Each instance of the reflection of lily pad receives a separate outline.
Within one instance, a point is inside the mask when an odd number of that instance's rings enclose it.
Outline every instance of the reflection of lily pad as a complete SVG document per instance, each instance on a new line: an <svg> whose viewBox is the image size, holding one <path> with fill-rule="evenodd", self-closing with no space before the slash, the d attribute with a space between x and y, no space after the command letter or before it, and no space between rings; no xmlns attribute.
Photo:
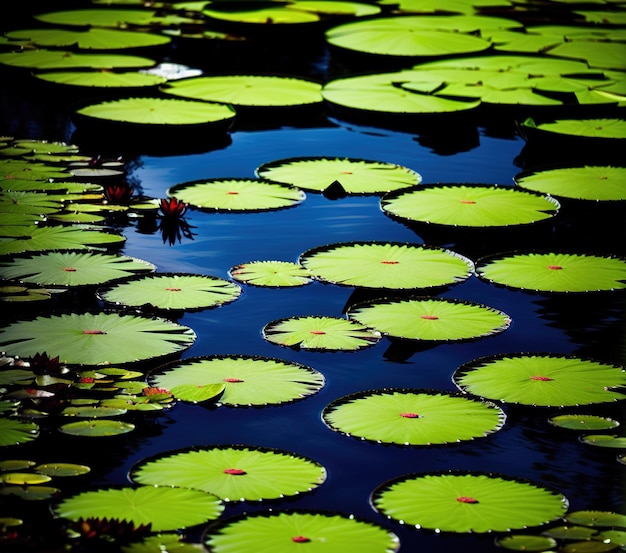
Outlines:
<svg viewBox="0 0 626 553"><path fill-rule="evenodd" d="M548 253L537 252L533 253L515 253L483 258L477 263L476 272L478 277L489 282L514 288L540 292L575 292L608 291L626 288L626 260L619 257L552 252Z"/></svg>
<svg viewBox="0 0 626 553"><path fill-rule="evenodd" d="M84 492L64 499L52 509L57 516L74 521L92 518L125 520L132 523L137 527L141 525L151 525L151 531L162 531L180 529L201 524L219 517L223 510L223 503L215 496L200 491L181 488L150 486L143 486L136 488L104 489Z"/></svg>
<svg viewBox="0 0 626 553"><path fill-rule="evenodd" d="M382 299L352 306L348 311L348 317L392 337L416 340L443 341L475 339L493 335L506 330L510 326L511 320L509 316L501 311L485 305L444 298L412 298L410 299Z"/></svg>
<svg viewBox="0 0 626 553"><path fill-rule="evenodd" d="M311 274L299 264L285 261L253 261L246 263L239 264L229 269L229 274L234 280L251 285L257 286L278 287L287 287L302 286L311 283L313 279Z"/></svg>
<svg viewBox="0 0 626 553"><path fill-rule="evenodd" d="M204 209L213 209L219 211L260 211L284 208L294 206L302 202L306 197L303 191L295 187L272 182L260 179L242 178L236 179L213 179L177 184L166 191L169 197L173 196L193 206Z"/></svg>
<svg viewBox="0 0 626 553"><path fill-rule="evenodd" d="M435 287L455 284L469 278L473 269L473 263L468 259L454 252L445 249L404 243L382 242L356 242L332 244L313 248L301 254L299 262L319 279L339 285L383 289L406 289Z"/></svg>
<svg viewBox="0 0 626 553"><path fill-rule="evenodd" d="M264 339L274 344L301 349L331 351L354 351L371 346L378 342L381 336L379 332L366 327L357 322L335 317L309 316L307 317L295 317L276 320L266 324L262 331Z"/></svg>
<svg viewBox="0 0 626 553"><path fill-rule="evenodd" d="M237 285L220 278L206 275L155 273L123 282L98 292L99 297L105 301L125 306L140 307L148 303L159 309L185 309L189 310L216 307L236 300L241 295L241 288Z"/></svg>
<svg viewBox="0 0 626 553"><path fill-rule="evenodd" d="M60 357L62 363L88 365L126 363L144 360L176 353L191 346L197 337L191 328L162 319L102 312L97 314L83 313L73 313L57 315L41 316L31 320L19 321L5 326L0 332L0 347L22 357L31 357L40 352L53 352Z"/></svg>
<svg viewBox="0 0 626 553"><path fill-rule="evenodd" d="M96 419L98 420L89 420L73 422L59 426L59 431L65 434L86 437L97 437L114 436L130 432L135 429L135 425L131 423L127 423L122 421Z"/></svg>
<svg viewBox="0 0 626 553"><path fill-rule="evenodd" d="M400 546L399 538L393 533L376 524L358 519L353 516L335 515L327 513L305 512L271 512L243 516L236 519L228 520L218 527L209 529L205 535L203 541L212 553L250 553L250 543L264 544L266 550L275 553L288 553L302 549L331 553L344 553L351 551L362 553L394 553Z"/></svg>
<svg viewBox="0 0 626 553"><path fill-rule="evenodd" d="M348 194L374 194L415 185L421 182L421 175L406 167L391 163L352 158L303 157L278 160L262 164L257 168L256 172L259 177L296 186L305 190L322 192L337 181Z"/></svg>
<svg viewBox="0 0 626 553"><path fill-rule="evenodd" d="M619 426L619 422L613 419L594 415L576 414L567 414L563 415L557 415L549 418L548 421L555 426L568 429L577 430L593 430L610 429Z"/></svg>
<svg viewBox="0 0 626 553"><path fill-rule="evenodd" d="M297 363L270 358L234 355L189 358L169 365L152 373L149 379L151 385L168 389L176 395L177 386L190 385L203 386L213 384L226 385L220 402L226 405L260 405L277 404L297 400L315 393L324 385L324 378L322 374L311 368ZM185 395L179 399L185 400Z"/></svg>
<svg viewBox="0 0 626 553"><path fill-rule="evenodd" d="M32 422L4 417L0 417L0 446L18 445L24 443L29 442L37 438L39 434L39 426Z"/></svg>
<svg viewBox="0 0 626 553"><path fill-rule="evenodd" d="M570 356L562 356L555 354L504 354L495 356L479 358L462 365L455 371L453 378L456 385L464 391L494 400L527 405L548 406L569 406L610 402L626 398L619 390L626 385L626 372L621 366Z"/></svg>
<svg viewBox="0 0 626 553"><path fill-rule="evenodd" d="M218 447L195 449L180 452L166 453L150 460L141 461L131 472L131 479L140 484L173 486L201 490L215 495L226 501L256 501L296 495L314 489L326 480L326 470L316 462L289 452L262 448L238 446Z"/></svg>
<svg viewBox="0 0 626 553"><path fill-rule="evenodd" d="M327 405L322 415L325 423L333 430L351 436L380 443L417 446L452 443L485 436L501 429L504 424L505 416L501 409L492 404L478 399L474 400L457 394L424 390L396 389L384 389L356 393L336 400Z"/></svg>
<svg viewBox="0 0 626 553"><path fill-rule="evenodd" d="M390 518L416 527L446 532L473 532L480 533L496 531L506 532L510 530L542 525L560 517L567 511L568 500L560 494L529 482L487 474L444 474L407 475L384 484L373 493L372 500L375 509Z"/></svg>

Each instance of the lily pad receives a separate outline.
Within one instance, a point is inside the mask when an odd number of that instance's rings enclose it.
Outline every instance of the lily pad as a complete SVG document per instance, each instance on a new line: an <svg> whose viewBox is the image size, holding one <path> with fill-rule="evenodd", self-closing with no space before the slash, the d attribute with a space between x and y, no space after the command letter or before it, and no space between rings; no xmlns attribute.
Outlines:
<svg viewBox="0 0 626 553"><path fill-rule="evenodd" d="M312 275L299 264L285 261L275 261L253 261L236 265L229 270L229 275L236 281L255 286L274 287L294 287L309 284L313 281Z"/></svg>
<svg viewBox="0 0 626 553"><path fill-rule="evenodd" d="M222 356L215 356L190 358L170 364L151 373L148 379L151 385L168 389L177 397L176 391L182 386L188 385L203 386L218 384L226 386L220 401L222 404L234 406L279 404L298 400L313 394L321 389L325 382L324 375L305 365L273 358L240 355ZM184 401L189 401L185 393L178 398Z"/></svg>
<svg viewBox="0 0 626 553"><path fill-rule="evenodd" d="M39 286L31 285L8 285L0 282L0 302L6 302L13 303L47 301L52 300L52 295L51 291Z"/></svg>
<svg viewBox="0 0 626 553"><path fill-rule="evenodd" d="M530 482L490 474L470 473L406 475L386 483L373 492L372 503L376 510L387 517L416 527L446 532L464 533L469 532L482 533L498 531L502 532L545 524L562 516L567 511L568 501L563 495Z"/></svg>
<svg viewBox="0 0 626 553"><path fill-rule="evenodd" d="M349 286L379 289L420 289L438 287L455 284L465 280L471 276L473 269L472 261L450 250L407 243L385 242L350 242L325 245L310 249L301 254L299 262L320 280L343 286Z"/></svg>
<svg viewBox="0 0 626 553"><path fill-rule="evenodd" d="M580 510L568 513L565 517L566 521L572 524L576 524L594 527L613 527L626 528L626 515L610 511L588 510Z"/></svg>
<svg viewBox="0 0 626 553"><path fill-rule="evenodd" d="M626 140L626 120L618 119L560 119L551 121L537 122L530 118L520 123L518 127L523 138L530 144L543 144L546 140L553 141L567 141L571 144L574 139L577 144L591 144L599 146L603 145L614 146L623 145L623 141Z"/></svg>
<svg viewBox="0 0 626 553"><path fill-rule="evenodd" d="M237 211L241 212L273 210L295 206L305 200L306 196L299 188L269 181L263 179L241 178L229 178L225 179L211 179L180 183L167 190L167 195L201 209L210 209L218 211Z"/></svg>
<svg viewBox="0 0 626 553"><path fill-rule="evenodd" d="M100 92L112 90L145 89L151 87L156 87L166 82L166 80L160 76L138 71L111 71L107 72L101 71L88 71L49 71L35 74L34 78L44 82L66 87L71 87L77 89L89 89Z"/></svg>
<svg viewBox="0 0 626 553"><path fill-rule="evenodd" d="M310 491L323 483L327 477L324 467L312 460L286 451L242 446L218 446L210 448L198 448L177 452L169 452L151 459L142 461L132 469L130 476L133 482L148 485L163 485L200 490L213 494L225 501L257 501L287 497Z"/></svg>
<svg viewBox="0 0 626 553"><path fill-rule="evenodd" d="M353 321L335 317L310 316L279 319L266 324L262 330L263 338L272 343L283 346L299 349L329 351L355 351L375 345L381 338L380 332L372 329Z"/></svg>
<svg viewBox="0 0 626 553"><path fill-rule="evenodd" d="M89 365L127 363L140 361L173 354L190 347L196 339L195 333L191 328L162 319L102 312L97 314L85 313L72 313L37 317L31 320L18 321L5 326L0 332L0 348L22 357L32 357L38 352L46 351L55 352L64 364Z"/></svg>
<svg viewBox="0 0 626 553"><path fill-rule="evenodd" d="M121 255L99 253L86 250L53 250L40 252L30 252L8 258L0 259L0 277L9 280L20 280L24 282L46 286L59 286L68 287L97 285L122 279L139 274L153 272L156 267L149 262Z"/></svg>
<svg viewBox="0 0 626 553"><path fill-rule="evenodd" d="M476 267L476 275L485 281L509 287L538 292L570 293L577 292L608 291L617 290L626 288L626 260L619 257L586 254L551 252L545 253L541 252L527 253L522 252L486 257L478 260Z"/></svg>
<svg viewBox="0 0 626 553"><path fill-rule="evenodd" d="M61 490L55 487L38 485L28 485L24 486L20 485L8 485L0 488L0 495L7 496L14 496L26 501L46 501L60 494Z"/></svg>
<svg viewBox="0 0 626 553"><path fill-rule="evenodd" d="M256 170L256 174L261 178L293 185L308 191L323 192L337 181L348 194L376 194L410 186L418 185L422 179L421 175L406 167L392 163L353 158L303 157L277 160L262 164Z"/></svg>
<svg viewBox="0 0 626 553"><path fill-rule="evenodd" d="M3 484L20 485L37 485L49 482L53 479L51 477L43 474L11 472L0 474L0 480Z"/></svg>
<svg viewBox="0 0 626 553"><path fill-rule="evenodd" d="M611 418L594 415L576 414L567 414L563 415L557 415L549 418L548 422L557 427L575 430L581 430L585 431L590 430L595 430L610 429L619 426L619 422Z"/></svg>
<svg viewBox="0 0 626 553"><path fill-rule="evenodd" d="M472 340L494 335L508 329L511 323L511 318L503 312L494 308L480 304L458 300L442 298L427 298L393 299L383 299L354 305L348 309L347 315L351 319L378 330L388 336L405 339L442 342L447 341Z"/></svg>
<svg viewBox="0 0 626 553"><path fill-rule="evenodd" d="M125 520L134 524L136 528L142 525L149 525L152 531L165 531L185 528L201 524L219 517L223 510L223 503L215 496L196 490L157 486L141 486L134 488L129 487L105 489L83 492L64 499L53 508L55 514L60 517L74 521L91 518Z"/></svg>
<svg viewBox="0 0 626 553"><path fill-rule="evenodd" d="M504 354L479 358L462 365L454 372L453 381L463 391L491 399L511 403L539 406L570 406L611 402L626 399L626 395L619 390L626 385L626 371L620 366L572 356L545 353L547 354Z"/></svg>
<svg viewBox="0 0 626 553"><path fill-rule="evenodd" d="M626 436L611 435L603 434L589 434L580 436L580 441L584 443L604 448L626 448Z"/></svg>
<svg viewBox="0 0 626 553"><path fill-rule="evenodd" d="M423 185L414 189L394 191L385 195L381 200L381 209L387 214L407 221L449 226L477 228L527 225L552 218L557 214L560 206L558 202L548 196L532 193L527 193L510 188L495 185L463 184L438 184L434 185Z"/></svg>
<svg viewBox="0 0 626 553"><path fill-rule="evenodd" d="M121 421L96 419L97 420L84 420L63 424L59 426L59 431L65 434L84 437L102 437L115 436L128 433L136 429L134 424Z"/></svg>
<svg viewBox="0 0 626 553"><path fill-rule="evenodd" d="M301 548L328 553L342 553L352 550L361 553L392 553L398 550L400 546L399 538L392 532L374 523L350 516L320 512L271 512L247 515L226 521L215 529L209 528L203 539L205 544L212 553L248 553L250 543L261 543L266 545L267 550L276 553L289 553Z"/></svg>
<svg viewBox="0 0 626 553"><path fill-rule="evenodd" d="M81 69L89 70L138 69L152 67L156 62L152 59L144 57L125 54L97 53L90 53L72 52L68 50L51 50L42 49L38 50L27 50L16 52L0 52L0 65L31 70L58 70Z"/></svg>
<svg viewBox="0 0 626 553"><path fill-rule="evenodd" d="M157 11L141 9L127 9L94 8L90 9L82 9L62 10L36 14L34 19L46 23L71 27L85 27L89 26L111 28L124 28L136 26L141 27L152 27L156 29L163 27L175 25L201 23L196 20L176 15L162 15Z"/></svg>
<svg viewBox="0 0 626 553"><path fill-rule="evenodd" d="M105 301L125 306L140 307L148 304L163 310L196 310L217 307L236 300L241 295L241 289L238 285L217 277L206 275L167 273L145 275L122 282L98 291L99 298Z"/></svg>
<svg viewBox="0 0 626 553"><path fill-rule="evenodd" d="M70 477L82 475L89 473L92 470L88 466L71 463L46 463L35 466L33 470L39 473L54 477Z"/></svg>
<svg viewBox="0 0 626 553"><path fill-rule="evenodd" d="M471 399L461 395L428 390L410 389L383 389L356 393L337 399L325 407L322 416L324 421L332 430L353 437L380 443L410 446L422 446L453 443L486 436L501 429L505 421L504 412L493 404L479 399Z"/></svg>
<svg viewBox="0 0 626 553"><path fill-rule="evenodd" d="M39 427L36 423L4 417L0 417L0 446L11 446L29 442L35 439L39 436Z"/></svg>
<svg viewBox="0 0 626 553"><path fill-rule="evenodd" d="M557 542L553 537L544 536L517 534L513 534L496 539L496 544L506 550L536 552L545 552L553 549L557 546Z"/></svg>

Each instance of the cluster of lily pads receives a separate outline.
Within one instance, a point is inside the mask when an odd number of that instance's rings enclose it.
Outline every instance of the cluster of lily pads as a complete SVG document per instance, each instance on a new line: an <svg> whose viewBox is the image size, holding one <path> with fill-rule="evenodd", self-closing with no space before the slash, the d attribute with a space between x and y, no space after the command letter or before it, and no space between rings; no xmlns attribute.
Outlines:
<svg viewBox="0 0 626 553"><path fill-rule="evenodd" d="M626 286L626 259L620 256L556 251L509 251L474 259L440 246L375 241L323 244L302 252L296 262L269 259L245 260L229 269L229 280L205 274L159 272L153 263L120 254L126 237L116 229L136 223L161 232L169 244L193 234L184 217L186 210L239 213L294 208L317 192L331 200L351 195L379 195L382 212L412 228L451 232L533 230L552 221L573 202L620 205L626 200L624 168L610 164L551 168L516 174L514 187L477 183L422 183L422 177L411 168L369 159L310 157L273 160L256 167L255 178L214 178L176 184L161 199L144 197L128 186L126 160L93 158L72 145L6 137L0 143L0 300L10 315L0 334L0 447L19 447L39 439L42 430L89 438L124 435L135 428L128 415L174 408L179 401L226 409L278 405L306 399L322 389L326 378L318 369L283 359L239 354L178 358L196 341L196 331L175 321L182 312L221 308L238 299L248 285L279 288L321 283L364 291L371 296L348 306L344 316L299 316L268 321L260 331L267 342L296 350L357 352L384 339L434 345L487 338L508 330L512 317L495 307L436 296L473 276L493 285L546 294L620 293ZM584 144L622 146L626 137L624 121L616 117L626 101L623 24L620 7L608 11L602 28L584 24L601 18L600 12L573 11L578 25L525 26L520 20L534 17L532 2L450 2L442 15L440 3L416 0L372 3L291 1L250 3L216 1L158 5L157 12L132 2L95 2L93 8L36 14L37 28L8 31L0 43L0 65L67 91L112 93L110 100L90 102L72 111L76 127L106 134L116 129L147 138L157 131L225 136L241 118L265 109L295 118L303 108L326 109L341 117L403 125L442 116L479 117L506 108L522 114L565 114L557 120L518 119L518 128L528 142L575 137ZM273 502L312 491L326 482L326 467L294 452L228 444L169 451L138 462L129 473L132 485L67 494L48 484L60 475L89 473L90 468L68 464L43 465L12 458L0 464L1 494L17 500L51 500L52 511L79 545L118 546L125 552L191 548L175 532L212 522L201 540L210 552L246 552L261 543L276 553L307 542L327 551L398 551L400 538L381 524L342 513L276 510L221 520L229 502ZM459 393L401 388L365 390L328 402L321 417L328 430L366 442L404 447L429 447L484 438L506 427L506 404L552 409L607 404L625 399L626 371L617 364L553 353L510 353L468 361L452 376ZM513 550L607 551L626 545L624 517L609 512L569 512L565 495L535 483L489 473L449 472L401 475L371 491L373 511L395 522L438 532L499 532L498 545ZM165 52L173 44L207 49L252 47L271 36L321 36L334 57L399 66L393 72L343 76L321 84L300 78L260 74L216 75L125 52ZM616 419L583 413L551 416L550 425L592 432L618 427ZM19 547L28 536L19 517L0 518L3 542ZM584 432L580 441L598 446L624 448L624 436ZM513 532L562 521L539 536ZM79 302L88 302L92 309L74 309Z"/></svg>

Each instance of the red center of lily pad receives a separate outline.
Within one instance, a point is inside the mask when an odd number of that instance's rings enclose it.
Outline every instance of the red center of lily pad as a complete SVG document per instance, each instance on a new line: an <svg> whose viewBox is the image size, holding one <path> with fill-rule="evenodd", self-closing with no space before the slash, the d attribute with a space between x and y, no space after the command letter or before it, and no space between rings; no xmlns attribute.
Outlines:
<svg viewBox="0 0 626 553"><path fill-rule="evenodd" d="M237 383L244 382L243 380L236 378L231 377L227 378L224 378L223 381L231 383Z"/></svg>
<svg viewBox="0 0 626 553"><path fill-rule="evenodd" d="M240 193L236 191L228 191L227 194L230 195L237 195Z"/></svg>
<svg viewBox="0 0 626 553"><path fill-rule="evenodd" d="M400 413L400 416L404 418L420 418L420 415L416 413L410 412L403 412L405 413Z"/></svg>
<svg viewBox="0 0 626 553"><path fill-rule="evenodd" d="M384 260L380 263L383 264L394 265L399 263L399 261L388 260Z"/></svg>
<svg viewBox="0 0 626 553"><path fill-rule="evenodd" d="M548 265L547 268L551 270L562 270L563 268L562 266L556 265Z"/></svg>
<svg viewBox="0 0 626 553"><path fill-rule="evenodd" d="M82 331L82 334L89 335L103 335L107 333L101 330L94 329L90 330L88 329Z"/></svg>
<svg viewBox="0 0 626 553"><path fill-rule="evenodd" d="M461 496L456 498L457 501L463 503L472 504L476 504L480 502L476 499L472 497L466 496Z"/></svg>
<svg viewBox="0 0 626 553"><path fill-rule="evenodd" d="M175 288L170 287L166 288L166 291L170 291L177 292L183 290L180 288Z"/></svg>
<svg viewBox="0 0 626 553"><path fill-rule="evenodd" d="M235 468L228 468L223 471L225 474L236 475L244 475L247 473L244 470Z"/></svg>
<svg viewBox="0 0 626 553"><path fill-rule="evenodd" d="M311 330L310 333L316 335L322 335L326 334L326 332L321 330Z"/></svg>
<svg viewBox="0 0 626 553"><path fill-rule="evenodd" d="M438 316L432 315L421 315L420 318L427 320L438 320L439 318Z"/></svg>
<svg viewBox="0 0 626 553"><path fill-rule="evenodd" d="M307 543L311 541L309 537L298 535L300 536L295 536L291 538L293 542L298 543Z"/></svg>
<svg viewBox="0 0 626 553"><path fill-rule="evenodd" d="M532 380L539 381L551 381L554 379L549 377L543 376L533 375L535 376L530 376L531 381Z"/></svg>
<svg viewBox="0 0 626 553"><path fill-rule="evenodd" d="M76 269L71 267L67 267L63 269L64 271L69 272L76 272Z"/></svg>
<svg viewBox="0 0 626 553"><path fill-rule="evenodd" d="M460 203L465 204L473 204L477 203L473 200L467 199L464 199L460 200Z"/></svg>

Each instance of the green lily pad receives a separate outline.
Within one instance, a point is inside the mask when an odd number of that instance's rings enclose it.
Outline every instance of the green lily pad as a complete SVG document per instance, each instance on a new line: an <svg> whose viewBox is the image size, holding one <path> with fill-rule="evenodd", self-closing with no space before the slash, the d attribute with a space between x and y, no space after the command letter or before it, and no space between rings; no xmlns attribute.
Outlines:
<svg viewBox="0 0 626 553"><path fill-rule="evenodd" d="M522 136L527 142L532 143L536 141L545 140L573 139L599 142L603 143L616 141L621 144L626 138L626 120L604 118L606 119L562 119L537 123L532 119L527 119L519 125Z"/></svg>
<svg viewBox="0 0 626 553"><path fill-rule="evenodd" d="M0 482L13 485L37 485L49 482L53 479L51 477L43 474L10 472L0 474Z"/></svg>
<svg viewBox="0 0 626 553"><path fill-rule="evenodd" d="M578 414L567 414L563 415L559 415L548 418L548 422L560 428L563 428L575 430L597 430L610 429L619 426L619 422L611 418L592 415Z"/></svg>
<svg viewBox="0 0 626 553"><path fill-rule="evenodd" d="M584 60L593 68L620 70L626 70L626 44L619 42L605 42L595 41L575 40L568 42L564 42L549 49L549 54L554 56Z"/></svg>
<svg viewBox="0 0 626 553"><path fill-rule="evenodd" d="M545 353L547 354L504 354L479 358L462 365L454 372L453 381L463 391L491 399L511 403L539 406L570 406L610 402L626 399L625 395L618 390L626 384L626 372L622 367L597 361L570 356Z"/></svg>
<svg viewBox="0 0 626 553"><path fill-rule="evenodd" d="M48 301L52 299L52 295L51 291L39 286L30 285L26 286L18 285L2 285L0 282L0 302L7 302L11 303L24 302Z"/></svg>
<svg viewBox="0 0 626 553"><path fill-rule="evenodd" d="M505 421L505 416L502 410L491 403L455 394L427 390L409 389L384 389L361 392L342 397L332 402L324 408L322 415L323 420L332 430L353 437L380 443L410 446L423 446L458 442L486 436L501 429Z"/></svg>
<svg viewBox="0 0 626 553"><path fill-rule="evenodd" d="M580 166L522 172L514 176L515 184L521 189L534 191L558 197L599 202L626 201L626 168L609 166Z"/></svg>
<svg viewBox="0 0 626 553"><path fill-rule="evenodd" d="M89 473L92 470L88 466L70 463L46 463L35 466L33 470L39 473L54 477L70 477L82 475Z"/></svg>
<svg viewBox="0 0 626 553"><path fill-rule="evenodd" d="M127 410L118 408L104 407L96 405L81 405L79 406L68 406L63 409L60 414L64 416L68 416L76 418L87 418L92 419L114 417L125 414Z"/></svg>
<svg viewBox="0 0 626 553"><path fill-rule="evenodd" d="M392 532L374 523L350 516L317 512L271 512L247 515L226 521L215 529L211 528L204 536L204 542L212 553L248 553L250 543L261 543L266 545L267 550L276 553L287 553L302 549L331 553L343 553L350 550L362 553L392 553L399 550L400 544L399 538Z"/></svg>
<svg viewBox="0 0 626 553"><path fill-rule="evenodd" d="M39 436L39 427L36 423L4 417L0 417L0 446L11 446L29 442L35 439Z"/></svg>
<svg viewBox="0 0 626 553"><path fill-rule="evenodd" d="M287 9L284 5L269 6L262 2L256 8L248 2L233 2L228 3L228 8L220 9L221 3L210 3L202 12L210 21L229 24L236 30L240 31L253 29L262 31L267 30L270 35L281 30L286 30L292 27L299 29L303 27L307 28L312 25L317 25L321 17L315 13L293 9Z"/></svg>
<svg viewBox="0 0 626 553"><path fill-rule="evenodd" d="M543 532L544 535L563 540L591 540L598 534L597 530L590 528L578 526L555 526Z"/></svg>
<svg viewBox="0 0 626 553"><path fill-rule="evenodd" d="M405 243L385 242L351 242L325 245L310 249L301 254L299 261L305 268L319 279L336 285L380 289L421 289L451 285L464 281L472 274L473 264L471 260L447 249Z"/></svg>
<svg viewBox="0 0 626 553"><path fill-rule="evenodd" d="M472 340L489 336L508 330L512 319L502 311L481 304L444 298L412 298L410 299L383 299L354 305L347 310L348 317L392 337L414 340L433 341L447 341Z"/></svg>
<svg viewBox="0 0 626 553"><path fill-rule="evenodd" d="M200 490L213 494L225 501L258 501L296 495L309 491L324 483L327 474L324 467L312 460L286 451L242 446L217 447L196 449L163 454L149 460L142 461L129 473L133 482L146 485L163 485Z"/></svg>
<svg viewBox="0 0 626 553"><path fill-rule="evenodd" d="M594 527L615 527L626 528L626 515L608 511L590 510L578 510L580 511L570 512L565 516L565 520L571 524L575 524Z"/></svg>
<svg viewBox="0 0 626 553"><path fill-rule="evenodd" d="M5 471L14 471L28 469L36 465L36 462L26 459L8 459L0 461L0 470Z"/></svg>
<svg viewBox="0 0 626 553"><path fill-rule="evenodd" d="M537 252L533 253L514 253L482 258L476 263L476 275L485 281L509 287L538 292L572 293L577 292L608 291L626 288L626 260L619 257L552 252L546 253Z"/></svg>
<svg viewBox="0 0 626 553"><path fill-rule="evenodd" d="M114 72L94 71L86 71L48 71L44 73L35 74L34 78L51 84L60 85L67 87L86 88L98 91L105 90L132 89L154 87L161 85L167 81L160 76L138 71L118 71Z"/></svg>
<svg viewBox="0 0 626 553"><path fill-rule="evenodd" d="M589 434L580 436L580 441L586 444L592 445L604 448L626 448L626 436L611 435L603 434Z"/></svg>
<svg viewBox="0 0 626 553"><path fill-rule="evenodd" d="M140 307L148 303L156 308L165 310L174 309L193 310L217 307L234 301L241 295L241 288L236 284L217 277L206 275L163 273L155 273L128 280L98 291L98 296L101 300L125 306Z"/></svg>
<svg viewBox="0 0 626 553"><path fill-rule="evenodd" d="M0 52L0 65L31 70L61 70L78 69L93 70L134 69L149 68L155 64L154 60L144 57L125 54L71 52L66 50L51 50L42 49L38 50L27 50L16 52Z"/></svg>
<svg viewBox="0 0 626 553"><path fill-rule="evenodd" d="M75 521L92 518L125 520L132 523L137 527L148 524L153 532L180 529L201 524L219 517L223 510L223 503L215 496L201 491L181 488L154 486L141 486L134 488L103 489L84 492L64 499L53 508L55 514L59 517Z"/></svg>
<svg viewBox="0 0 626 553"><path fill-rule="evenodd" d="M381 208L386 214L405 220L432 224L474 228L501 227L530 224L549 219L557 215L560 205L553 198L535 193L528 193L510 188L491 185L465 184L436 184L417 187L413 189L396 191L386 194L381 200Z"/></svg>
<svg viewBox="0 0 626 553"><path fill-rule="evenodd" d="M536 552L545 552L553 549L557 546L557 542L554 538L545 536L517 534L513 534L496 539L496 544L506 550Z"/></svg>
<svg viewBox="0 0 626 553"><path fill-rule="evenodd" d="M58 315L40 316L30 320L17 321L4 327L0 332L0 347L22 357L32 357L38 352L47 351L56 353L64 364L90 365L128 363L174 354L191 346L197 337L191 328L162 319L102 312L97 314L85 313L71 313Z"/></svg>
<svg viewBox="0 0 626 553"><path fill-rule="evenodd" d="M236 281L255 286L274 287L294 287L309 284L313 281L312 275L299 264L285 261L272 261L253 261L236 265L230 269L228 273Z"/></svg>
<svg viewBox="0 0 626 553"><path fill-rule="evenodd" d="M181 183L167 189L167 195L201 209L209 209L219 211L234 211L241 212L275 210L294 206L305 200L306 196L299 188L260 179L245 178L233 179L211 179Z"/></svg>
<svg viewBox="0 0 626 553"><path fill-rule="evenodd" d="M66 169L45 163L34 163L21 159L4 159L0 161L0 179L4 180L13 180L46 181L50 179L66 179L71 175Z"/></svg>
<svg viewBox="0 0 626 553"><path fill-rule="evenodd" d="M177 533L159 533L159 534L147 537L142 540L123 545L121 548L122 553L159 553L162 551L166 551L170 553L201 553L205 550L200 543L193 543L185 541L185 537Z"/></svg>
<svg viewBox="0 0 626 553"><path fill-rule="evenodd" d="M146 26L156 28L175 25L201 23L200 21L176 15L161 15L156 11L141 9L127 9L93 8L54 11L45 13L39 13L34 16L36 20L46 23L64 26L85 27L89 26L115 28L131 26Z"/></svg>
<svg viewBox="0 0 626 553"><path fill-rule="evenodd" d="M190 384L181 384L172 387L169 391L176 399L187 402L194 403L203 403L209 401L215 401L221 397L226 387L226 384L208 384L204 385Z"/></svg>
<svg viewBox="0 0 626 553"><path fill-rule="evenodd" d="M53 213L62 209L66 197L20 191L14 191L8 190L0 193L0 212L2 215L7 214L43 215Z"/></svg>
<svg viewBox="0 0 626 553"><path fill-rule="evenodd" d="M256 170L256 174L261 178L293 185L308 191L322 192L337 181L348 194L375 194L419 184L423 177L411 169L393 163L351 158L303 157L277 160L262 164Z"/></svg>
<svg viewBox="0 0 626 553"><path fill-rule="evenodd" d="M180 386L192 385L203 386L219 384L225 386L220 402L225 405L235 406L280 404L304 398L317 392L323 387L325 380L323 375L310 367L297 363L271 358L240 355L218 356L188 358L181 361L172 363L151 373L149 379L150 385L168 389L179 399L186 401L188 396L184 394L178 397L176 393Z"/></svg>
<svg viewBox="0 0 626 553"><path fill-rule="evenodd" d="M60 494L61 490L57 488L49 486L33 485L28 485L24 486L20 485L7 485L0 488L0 496L14 496L27 501L46 501Z"/></svg>
<svg viewBox="0 0 626 553"><path fill-rule="evenodd" d="M563 495L529 482L488 474L460 473L444 474L405 475L382 485L373 493L372 504L377 511L391 519L420 528L431 529L443 532L463 533L467 532L482 533L497 531L505 532L514 529L538 526L559 518L567 511L568 501Z"/></svg>
<svg viewBox="0 0 626 553"><path fill-rule="evenodd" d="M84 437L102 437L115 436L128 433L136 429L134 424L121 421L97 419L95 420L85 420L63 424L59 426L59 431L65 434Z"/></svg>

